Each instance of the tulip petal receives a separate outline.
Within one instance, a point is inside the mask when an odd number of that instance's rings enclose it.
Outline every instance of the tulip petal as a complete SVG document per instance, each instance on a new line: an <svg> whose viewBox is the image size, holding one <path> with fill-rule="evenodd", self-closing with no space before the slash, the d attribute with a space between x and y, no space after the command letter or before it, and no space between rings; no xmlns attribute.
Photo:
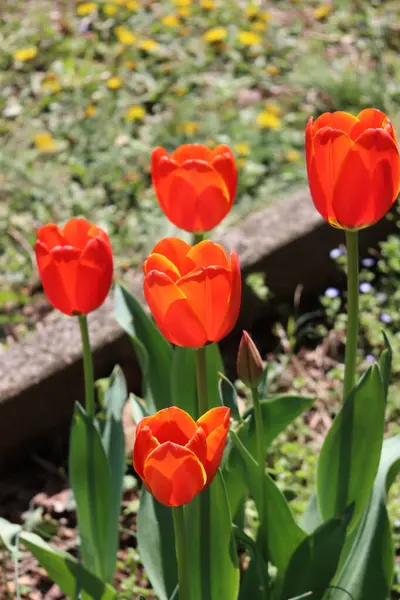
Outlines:
<svg viewBox="0 0 400 600"><path fill-rule="evenodd" d="M195 267L220 266L229 269L230 267L229 259L225 250L221 245L209 240L204 240L191 248L186 256L193 261Z"/></svg>
<svg viewBox="0 0 400 600"><path fill-rule="evenodd" d="M149 426L145 426L140 429L137 426L133 455L133 467L138 474L143 480L144 474L144 466L147 456L160 444L153 434Z"/></svg>
<svg viewBox="0 0 400 600"><path fill-rule="evenodd" d="M62 233L56 224L51 223L46 225L39 228L37 232L37 239L41 242L46 245L49 250L57 246L66 245L65 239Z"/></svg>
<svg viewBox="0 0 400 600"><path fill-rule="evenodd" d="M328 127L333 129L338 130L344 133L349 134L353 127L358 122L358 118L349 113L342 111L337 111L332 113L327 112L318 117L315 122L313 126L313 134L315 135L317 131L325 127Z"/></svg>
<svg viewBox="0 0 400 600"><path fill-rule="evenodd" d="M172 281L176 282L181 276L179 271L177 267L167 258L164 255L156 253L152 253L145 261L143 265L144 274L147 275L150 271L155 270L165 273Z"/></svg>
<svg viewBox="0 0 400 600"><path fill-rule="evenodd" d="M186 297L190 306L193 310L204 327L208 341L216 341L216 337L220 329L227 311L228 303L231 291L231 272L226 268L218 266L209 266L207 267L201 267L191 272L178 281L177 285Z"/></svg>
<svg viewBox="0 0 400 600"><path fill-rule="evenodd" d="M350 139L356 140L362 133L368 129L374 128L383 128L384 121L387 119L386 115L381 111L377 109L372 108L368 108L360 112L357 116L357 121L354 125L349 133Z"/></svg>
<svg viewBox="0 0 400 600"><path fill-rule="evenodd" d="M218 145L213 151L213 159L211 160L211 164L220 174L225 182L229 192L230 199L229 208L233 204L236 192L237 182L237 171L234 156L230 148L225 145Z"/></svg>
<svg viewBox="0 0 400 600"><path fill-rule="evenodd" d="M160 444L169 441L185 446L195 434L197 429L195 422L188 413L176 406L171 406L141 420L139 424L150 428L153 436L157 439Z"/></svg>
<svg viewBox="0 0 400 600"><path fill-rule="evenodd" d="M242 287L240 266L238 256L236 252L232 250L231 255L231 291L226 314L220 330L217 335L215 341L218 341L224 338L232 330L236 323L240 312Z"/></svg>
<svg viewBox="0 0 400 600"><path fill-rule="evenodd" d="M192 247L186 242L178 238L164 238L157 243L151 252L159 254L164 256L174 264L180 273L182 275L194 268L192 261L187 262L187 256Z"/></svg>
<svg viewBox="0 0 400 600"><path fill-rule="evenodd" d="M380 220L391 207L395 200L399 189L399 152L390 134L382 129L367 129L357 140L344 162L334 190L333 208L338 221L342 227L352 229L368 226Z"/></svg>
<svg viewBox="0 0 400 600"><path fill-rule="evenodd" d="M179 165L181 165L189 160L195 159L203 161L208 162L212 159L213 153L209 148L204 145L200 144L183 144L173 152L171 156Z"/></svg>
<svg viewBox="0 0 400 600"><path fill-rule="evenodd" d="M67 244L74 247L78 248L82 250L84 249L88 241L88 235L93 226L90 222L83 218L71 218L65 225L62 232Z"/></svg>
<svg viewBox="0 0 400 600"><path fill-rule="evenodd" d="M163 148L159 147L154 149L151 156L151 171L152 181L158 200L163 211L167 214L168 210L169 200L168 190L169 186L168 181L168 177L172 172L178 168L178 164L171 158Z"/></svg>
<svg viewBox="0 0 400 600"><path fill-rule="evenodd" d="M219 406L209 410L196 421L196 425L204 430L207 437L217 428L223 425L228 432L229 427L230 413L230 408L223 406Z"/></svg>
<svg viewBox="0 0 400 600"><path fill-rule="evenodd" d="M158 271L150 271L144 281L144 295L157 325L164 336L172 343L183 346L194 347L200 346L205 344L207 340L205 331L200 322L184 295L173 281L166 275Z"/></svg>
<svg viewBox="0 0 400 600"><path fill-rule="evenodd" d="M186 447L192 451L198 458L202 464L206 464L205 463L207 459L207 455L206 432L202 427L198 427L195 433L186 445Z"/></svg>
<svg viewBox="0 0 400 600"><path fill-rule="evenodd" d="M305 137L306 161L308 175L310 178L311 162L314 152L313 141L313 119L311 116L308 121L306 126Z"/></svg>
<svg viewBox="0 0 400 600"><path fill-rule="evenodd" d="M167 441L159 446L148 455L144 469L144 480L154 497L162 504L169 506L179 506L190 503L195 496L204 488L207 478L204 468L194 453L185 447Z"/></svg>
<svg viewBox="0 0 400 600"><path fill-rule="evenodd" d="M226 190L216 186L210 186L204 189L198 196L196 208L197 216L196 227L196 231L209 231L218 225L228 213L233 203L234 196L227 195L227 186L225 185Z"/></svg>
<svg viewBox="0 0 400 600"><path fill-rule="evenodd" d="M98 308L104 301L110 289L113 275L113 259L110 244L99 238L93 238L87 244L82 253L79 261L79 265L77 270L75 296L76 310L83 314L86 314Z"/></svg>
<svg viewBox="0 0 400 600"><path fill-rule="evenodd" d="M212 481L221 462L229 428L230 412L229 408L223 407L217 407L209 411L198 420L197 424L204 430L207 435L206 443L207 447L207 457L205 462L203 462L207 475L207 485Z"/></svg>
<svg viewBox="0 0 400 600"><path fill-rule="evenodd" d="M40 277L45 293L49 301L55 308L68 315L72 315L76 309L74 294L75 290L77 272L79 261L80 251L70 246L57 246L49 252L47 248L41 241L37 241L35 245L36 258Z"/></svg>

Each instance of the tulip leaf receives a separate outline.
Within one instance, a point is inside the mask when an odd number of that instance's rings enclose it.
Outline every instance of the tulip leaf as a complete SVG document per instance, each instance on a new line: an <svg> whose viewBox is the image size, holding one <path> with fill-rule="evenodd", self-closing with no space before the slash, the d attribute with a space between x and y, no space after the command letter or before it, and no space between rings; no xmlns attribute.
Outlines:
<svg viewBox="0 0 400 600"><path fill-rule="evenodd" d="M391 373L392 355L393 357L392 348L389 339L384 331L382 331L384 342L385 348L381 354L379 362L379 367L384 389L385 401L387 402L388 391L391 380Z"/></svg>
<svg viewBox="0 0 400 600"><path fill-rule="evenodd" d="M76 403L72 421L69 456L69 475L76 502L82 557L87 568L103 581L111 581L114 575L115 557L113 562L108 554L109 534L109 523L111 504L111 478L110 469L99 431L79 403Z"/></svg>
<svg viewBox="0 0 400 600"><path fill-rule="evenodd" d="M383 444L381 459L371 495L357 528L353 530L347 540L342 556L342 567L333 582L338 588L331 591L330 600L342 600L339 589L345 589L350 597L365 600L373 600L389 598L392 583L394 563L394 551L391 528L386 507L388 490L400 471L400 434L385 440Z"/></svg>
<svg viewBox="0 0 400 600"><path fill-rule="evenodd" d="M19 536L19 540L33 555L46 570L49 577L55 582L68 598L72 600L113 600L117 598L117 592L113 587L96 576L82 565L72 556L66 552L53 547L36 534L28 532L22 531Z"/></svg>
<svg viewBox="0 0 400 600"><path fill-rule="evenodd" d="M147 408L151 414L161 409L171 405L170 374L172 369L173 351L171 346L158 329L151 317L145 311L138 300L121 285L116 285L114 302L116 319L123 329L127 332L131 339L142 371L143 393Z"/></svg>
<svg viewBox="0 0 400 600"><path fill-rule="evenodd" d="M127 399L127 388L124 376L120 368L115 367L104 394L104 408L106 420L102 433L102 442L108 461L111 487L110 492L110 507L108 517L108 543L103 550L107 556L109 572L114 574L119 542L119 524L125 467L125 438L122 420L123 409Z"/></svg>
<svg viewBox="0 0 400 600"><path fill-rule="evenodd" d="M349 520L349 515L347 514L340 518L332 518L324 523L302 541L295 550L285 573L281 592L278 597L281 600L300 596L309 592L313 600L322 600L336 571L345 540L347 527Z"/></svg>
<svg viewBox="0 0 400 600"><path fill-rule="evenodd" d="M176 558L174 548L174 534L172 514L171 509L159 503L144 487L141 494L139 510L137 516L137 533L140 556L151 583L160 600L168 600L174 592L178 580Z"/></svg>
<svg viewBox="0 0 400 600"><path fill-rule="evenodd" d="M196 374L195 355L195 348L176 347L173 353L173 357L171 375L171 393L172 403L189 413L196 421L199 416L198 414L197 401Z"/></svg>
<svg viewBox="0 0 400 600"><path fill-rule="evenodd" d="M378 366L374 365L369 368L349 395L326 437L319 458L317 474L317 490L319 510L324 521L340 513L351 504L355 504L352 526L358 521L364 510L370 494L378 468L382 446L384 429L385 394Z"/></svg>
<svg viewBox="0 0 400 600"><path fill-rule="evenodd" d="M233 531L236 541L244 546L250 556L251 561L241 581L238 600L247 600L251 597L251 600L265 600L268 593L268 577L267 568L256 542L251 538L241 529L233 525Z"/></svg>
<svg viewBox="0 0 400 600"><path fill-rule="evenodd" d="M144 401L133 393L129 394L129 400L131 405L132 415L133 420L137 425L142 418L149 416L149 414L146 408Z"/></svg>
<svg viewBox="0 0 400 600"><path fill-rule="evenodd" d="M219 390L219 375L220 373L224 374L224 366L218 344L210 344L205 347L207 376L208 392L208 400L209 408L213 408L221 405Z"/></svg>
<svg viewBox="0 0 400 600"><path fill-rule="evenodd" d="M230 408L230 413L232 418L237 421L241 422L242 420L239 410L238 403L238 399L236 389L232 382L224 375L220 373L219 386L219 392L221 403L222 405Z"/></svg>

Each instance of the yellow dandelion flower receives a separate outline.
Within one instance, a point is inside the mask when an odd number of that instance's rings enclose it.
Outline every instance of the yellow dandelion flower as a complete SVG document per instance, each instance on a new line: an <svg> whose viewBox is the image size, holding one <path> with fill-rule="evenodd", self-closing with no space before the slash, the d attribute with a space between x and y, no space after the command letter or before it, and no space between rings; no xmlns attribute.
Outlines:
<svg viewBox="0 0 400 600"><path fill-rule="evenodd" d="M228 31L226 28L222 27L217 27L207 31L203 36L203 40L208 43L220 42L226 39L228 35Z"/></svg>
<svg viewBox="0 0 400 600"><path fill-rule="evenodd" d="M115 34L119 42L124 45L131 45L135 44L137 38L136 37L128 28L123 26L119 26L114 29Z"/></svg>
<svg viewBox="0 0 400 600"><path fill-rule="evenodd" d="M77 6L77 7L76 11L79 16L86 16L95 11L98 5L94 2L86 2Z"/></svg>
<svg viewBox="0 0 400 600"><path fill-rule="evenodd" d="M182 129L185 134L189 136L191 136L195 134L199 129L199 124L195 122L187 122L182 125Z"/></svg>
<svg viewBox="0 0 400 600"><path fill-rule="evenodd" d="M261 38L257 33L250 31L240 31L238 37L239 41L242 45L249 46L256 46L261 44Z"/></svg>
<svg viewBox="0 0 400 600"><path fill-rule="evenodd" d="M85 109L85 116L89 118L93 117L96 113L96 109L95 105L92 104L88 104Z"/></svg>
<svg viewBox="0 0 400 600"><path fill-rule="evenodd" d="M287 158L288 162L293 163L297 162L300 158L300 155L298 151L294 150L289 150L287 153Z"/></svg>
<svg viewBox="0 0 400 600"><path fill-rule="evenodd" d="M53 153L57 150L57 146L51 133L47 132L42 132L35 135L34 138L34 143L36 147L40 152L45 153Z"/></svg>
<svg viewBox="0 0 400 600"><path fill-rule="evenodd" d="M258 18L266 23L270 21L272 18L272 13L268 11L260 11L259 15L258 13Z"/></svg>
<svg viewBox="0 0 400 600"><path fill-rule="evenodd" d="M36 47L32 46L32 47L23 48L18 50L14 52L14 59L21 62L25 62L31 60L36 57L38 53L38 49Z"/></svg>
<svg viewBox="0 0 400 600"><path fill-rule="evenodd" d="M270 102L267 102L265 105L265 111L266 111L273 114L273 115L278 116L281 114L281 110L279 106L274 103Z"/></svg>
<svg viewBox="0 0 400 600"><path fill-rule="evenodd" d="M191 9L186 7L181 7L183 8L179 8L178 11L179 16L184 17L188 17L191 13Z"/></svg>
<svg viewBox="0 0 400 600"><path fill-rule="evenodd" d="M182 7L188 7L192 5L192 0L172 0L174 5L181 8Z"/></svg>
<svg viewBox="0 0 400 600"><path fill-rule="evenodd" d="M118 6L108 3L104 5L103 10L104 14L108 15L106 16L111 16L115 15L118 11Z"/></svg>
<svg viewBox="0 0 400 600"><path fill-rule="evenodd" d="M165 15L167 16L163 17L161 21L163 25L164 25L168 27L178 27L180 23L179 18L175 15Z"/></svg>
<svg viewBox="0 0 400 600"><path fill-rule="evenodd" d="M131 60L129 61L127 61L124 66L128 69L131 70L135 70L137 65L135 61Z"/></svg>
<svg viewBox="0 0 400 600"><path fill-rule="evenodd" d="M139 7L139 3L135 0L127 0L125 3L125 7L130 10L137 10Z"/></svg>
<svg viewBox="0 0 400 600"><path fill-rule="evenodd" d="M200 0L200 6L206 10L211 10L215 8L215 4L214 0Z"/></svg>
<svg viewBox="0 0 400 600"><path fill-rule="evenodd" d="M186 87L182 86L177 86L174 91L177 96L185 96L188 91L188 89Z"/></svg>
<svg viewBox="0 0 400 600"><path fill-rule="evenodd" d="M272 76L275 76L280 74L280 70L277 66L273 65L268 65L266 68L267 73Z"/></svg>
<svg viewBox="0 0 400 600"><path fill-rule="evenodd" d="M117 76L112 76L114 77L109 78L107 82L107 87L114 90L119 89L123 83L121 78Z"/></svg>
<svg viewBox="0 0 400 600"><path fill-rule="evenodd" d="M136 106L131 106L128 110L127 115L127 119L131 121L135 121L143 119L146 113L145 109L142 106L138 105L134 105Z"/></svg>
<svg viewBox="0 0 400 600"><path fill-rule="evenodd" d="M258 16L259 12L258 7L254 5L250 5L246 10L246 14L250 19Z"/></svg>
<svg viewBox="0 0 400 600"><path fill-rule="evenodd" d="M60 83L57 79L51 79L53 78L49 79L46 79L42 84L42 88L43 90L51 92L53 94L59 93L61 91L62 87Z"/></svg>
<svg viewBox="0 0 400 600"><path fill-rule="evenodd" d="M237 153L242 156L246 156L249 155L250 151L250 147L249 147L248 143L243 142L235 145L234 148Z"/></svg>
<svg viewBox="0 0 400 600"><path fill-rule="evenodd" d="M322 4L322 5L315 9L313 13L314 18L318 20L322 20L328 16L331 13L332 9L332 5L330 4Z"/></svg>
<svg viewBox="0 0 400 600"><path fill-rule="evenodd" d="M156 41L152 39L145 39L140 41L139 46L142 50L146 50L144 51L150 52L158 48L160 44Z"/></svg>
<svg viewBox="0 0 400 600"><path fill-rule="evenodd" d="M254 21L251 25L254 30L257 31L265 31L266 27L266 23L263 21Z"/></svg>
<svg viewBox="0 0 400 600"><path fill-rule="evenodd" d="M266 110L265 110L257 115L257 123L261 128L272 129L276 129L280 127L281 122L280 118L276 115Z"/></svg>

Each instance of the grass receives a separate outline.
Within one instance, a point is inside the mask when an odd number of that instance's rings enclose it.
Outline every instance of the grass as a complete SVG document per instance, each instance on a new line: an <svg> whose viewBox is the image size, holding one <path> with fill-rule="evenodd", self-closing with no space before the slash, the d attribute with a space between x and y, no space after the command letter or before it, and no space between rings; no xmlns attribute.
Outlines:
<svg viewBox="0 0 400 600"><path fill-rule="evenodd" d="M38 283L31 249L38 225L50 221L62 222L74 215L84 215L106 228L111 236L118 271L136 266L159 237L177 233L162 216L151 187L149 168L151 150L158 144L170 149L187 142L228 143L236 153L239 171L239 186L236 205L224 226L305 181L303 157L303 128L309 115L336 109L356 111L370 104L395 113L400 77L397 55L399 44L394 25L400 13L396 1L365 7L365 3L341 1L332 3L286 1L257 3L228 0L167 0L162 3L119 0L80 2L61 0L50 9L46 0L4 0L0 20L0 134L3 142L0 157L0 253L0 322L7 323L16 318L15 309L37 292ZM23 318L29 329L29 318Z"/></svg>

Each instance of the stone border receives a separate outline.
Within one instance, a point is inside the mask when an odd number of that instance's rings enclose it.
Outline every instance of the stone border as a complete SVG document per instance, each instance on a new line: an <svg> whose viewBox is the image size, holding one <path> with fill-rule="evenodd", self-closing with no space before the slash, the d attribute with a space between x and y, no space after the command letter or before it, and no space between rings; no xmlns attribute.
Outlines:
<svg viewBox="0 0 400 600"><path fill-rule="evenodd" d="M18 458L39 439L52 435L70 421L73 400L83 397L83 383L80 335L77 320L57 315L53 322L45 325L0 355L0 472L5 470L13 459ZM291 299L298 284L302 284L304 296L319 293L338 280L339 273L329 255L331 249L344 241L343 232L327 225L316 212L307 190L302 190L288 198L251 215L222 234L218 240L227 248L235 248L239 254L243 275L253 272L266 272L268 286L277 299ZM140 376L128 338L115 321L112 310L112 299L108 298L99 310L89 316L91 342L94 349L95 371L98 377L109 375L115 363L121 364L128 379L130 389L138 391ZM238 326L249 328L265 311L265 305L256 299L250 289L245 287L241 315ZM361 253L373 246L395 227L395 221L387 219L361 233ZM142 298L142 275L136 272L125 285L138 297Z"/></svg>

